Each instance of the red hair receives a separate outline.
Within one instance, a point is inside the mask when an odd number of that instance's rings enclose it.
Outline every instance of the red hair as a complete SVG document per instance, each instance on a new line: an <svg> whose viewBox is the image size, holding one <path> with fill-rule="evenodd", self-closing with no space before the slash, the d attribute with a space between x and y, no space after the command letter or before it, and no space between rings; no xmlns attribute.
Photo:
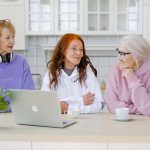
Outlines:
<svg viewBox="0 0 150 150"><path fill-rule="evenodd" d="M94 67L90 61L89 57L86 54L84 43L83 39L78 35L76 34L69 33L64 35L63 35L57 44L52 54L51 60L47 63L47 66L50 71L49 73L50 85L50 90L52 87L56 88L58 84L58 77L59 77L61 73L61 69L63 68L64 64L64 62L66 50L70 44L73 40L80 40L82 42L83 48L83 57L82 57L80 62L77 67L78 68L79 76L79 81L81 85L86 82L85 81L87 76L86 73L86 68L88 64L90 65L95 75L97 76L97 71Z"/></svg>

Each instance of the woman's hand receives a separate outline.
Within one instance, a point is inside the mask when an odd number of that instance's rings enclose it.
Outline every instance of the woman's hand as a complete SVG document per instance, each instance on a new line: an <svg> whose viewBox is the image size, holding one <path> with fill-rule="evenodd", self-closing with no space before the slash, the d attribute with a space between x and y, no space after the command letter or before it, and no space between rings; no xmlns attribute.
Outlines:
<svg viewBox="0 0 150 150"><path fill-rule="evenodd" d="M64 112L68 110L68 104L66 102L62 101L60 103L61 107L61 111L62 115Z"/></svg>
<svg viewBox="0 0 150 150"><path fill-rule="evenodd" d="M132 62L125 62L119 61L118 63L119 67L122 72L122 76L126 78L133 74L134 72L137 68L137 66L135 62L131 63Z"/></svg>
<svg viewBox="0 0 150 150"><path fill-rule="evenodd" d="M123 69L122 70L122 76L126 78L127 78L133 74L134 74L134 69L130 68L125 68Z"/></svg>
<svg viewBox="0 0 150 150"><path fill-rule="evenodd" d="M93 94L90 92L89 92L83 96L83 99L84 105L91 105L93 103L95 96L95 94Z"/></svg>

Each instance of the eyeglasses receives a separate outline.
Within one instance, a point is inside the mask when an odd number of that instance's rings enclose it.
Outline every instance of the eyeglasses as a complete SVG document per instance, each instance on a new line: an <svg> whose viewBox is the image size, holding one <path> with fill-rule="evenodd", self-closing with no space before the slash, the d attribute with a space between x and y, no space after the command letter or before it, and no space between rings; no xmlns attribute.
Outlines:
<svg viewBox="0 0 150 150"><path fill-rule="evenodd" d="M3 19L5 20L0 20L0 23L8 23L12 22L8 19Z"/></svg>
<svg viewBox="0 0 150 150"><path fill-rule="evenodd" d="M119 54L120 56L124 56L124 58L126 54L127 55L132 54L128 52L127 53L120 51L119 51L118 47L116 50Z"/></svg>

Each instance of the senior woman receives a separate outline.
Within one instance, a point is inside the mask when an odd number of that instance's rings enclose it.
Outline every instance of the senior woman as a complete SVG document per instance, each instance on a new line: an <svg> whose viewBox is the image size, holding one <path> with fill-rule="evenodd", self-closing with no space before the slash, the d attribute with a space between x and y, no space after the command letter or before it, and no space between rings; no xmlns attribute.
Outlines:
<svg viewBox="0 0 150 150"><path fill-rule="evenodd" d="M48 70L43 80L43 84L41 90L52 90L57 91L60 98L61 111L64 113L69 110L69 111L75 109L79 109L80 113L96 113L100 112L103 108L103 97L99 87L99 85L96 77L97 73L96 69L95 69L86 53L84 42L80 35L70 33L66 33L68 34L63 35L58 42L53 52L52 57L48 63Z"/></svg>
<svg viewBox="0 0 150 150"><path fill-rule="evenodd" d="M7 91L8 88L17 89L35 89L31 74L28 64L24 57L21 56L13 52L13 48L15 43L14 36L15 38L15 29L13 25L10 21L11 20L0 20L0 88L1 88L6 91ZM10 103L9 99L8 101L9 111L11 111Z"/></svg>
<svg viewBox="0 0 150 150"><path fill-rule="evenodd" d="M105 100L108 107L109 111L113 113L115 112L115 108L124 107L128 107L131 114L142 114L150 117L150 45L144 38L139 35L135 34L131 34L122 38L120 42L120 46L116 49L118 53L118 60L111 73L107 82L106 90L105 95Z"/></svg>

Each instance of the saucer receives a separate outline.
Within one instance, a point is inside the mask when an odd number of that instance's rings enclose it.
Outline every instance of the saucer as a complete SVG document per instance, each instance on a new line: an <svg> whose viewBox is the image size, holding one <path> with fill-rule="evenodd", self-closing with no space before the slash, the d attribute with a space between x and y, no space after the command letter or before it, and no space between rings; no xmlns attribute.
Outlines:
<svg viewBox="0 0 150 150"><path fill-rule="evenodd" d="M117 121L121 121L126 122L126 121L130 121L134 120L130 117L123 119L117 118L116 116L112 118Z"/></svg>

